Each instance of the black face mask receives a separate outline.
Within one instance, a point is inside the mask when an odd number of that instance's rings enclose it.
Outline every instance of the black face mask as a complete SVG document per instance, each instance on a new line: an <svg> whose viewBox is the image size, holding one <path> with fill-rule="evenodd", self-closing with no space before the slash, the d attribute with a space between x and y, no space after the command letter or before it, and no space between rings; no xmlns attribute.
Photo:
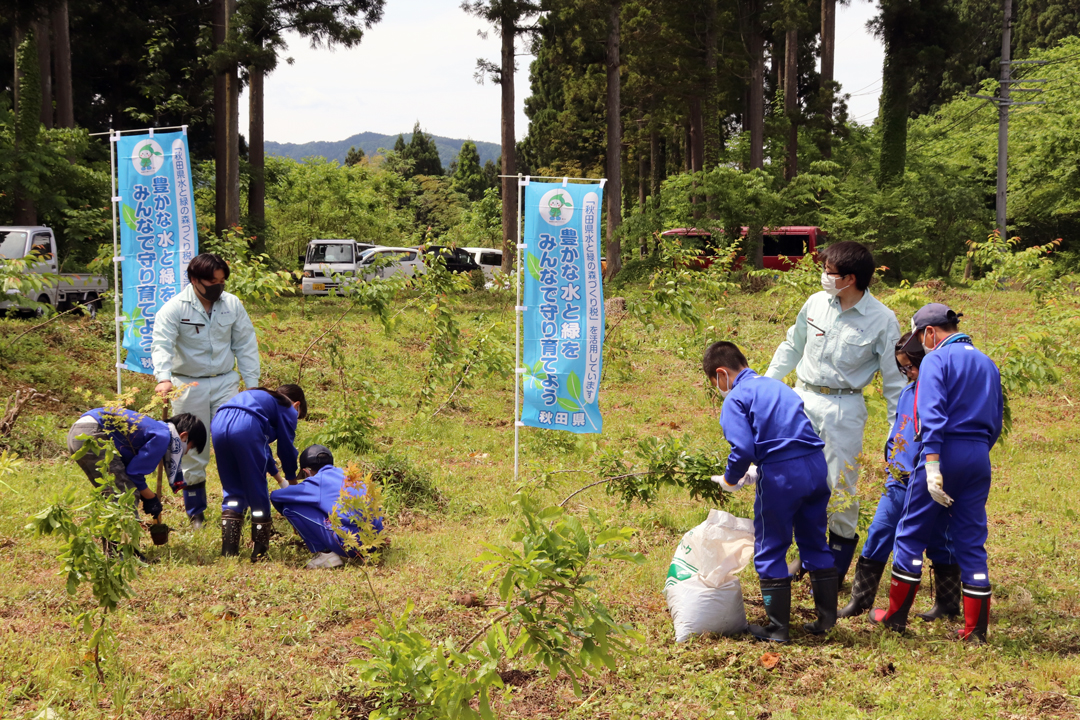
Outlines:
<svg viewBox="0 0 1080 720"><path fill-rule="evenodd" d="M201 294L212 303L217 301L221 296L224 291L224 283L219 284L205 285L201 286Z"/></svg>

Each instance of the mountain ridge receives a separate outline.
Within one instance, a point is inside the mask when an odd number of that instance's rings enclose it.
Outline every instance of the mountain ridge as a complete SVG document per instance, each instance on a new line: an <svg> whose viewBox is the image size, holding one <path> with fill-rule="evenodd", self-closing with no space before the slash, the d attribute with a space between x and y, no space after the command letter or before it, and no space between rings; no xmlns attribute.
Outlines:
<svg viewBox="0 0 1080 720"><path fill-rule="evenodd" d="M339 141L316 141L305 143L282 143L266 140L264 147L267 155L289 158L300 161L307 157L321 157L343 163L350 147L359 147L369 157L378 153L379 148L392 149L398 136L397 134L387 135L371 132L362 132ZM438 151L441 162L445 170L456 157L466 139L450 138L443 136L431 135ZM498 163L502 147L497 143L475 141L482 165L488 160ZM412 132L401 133L407 143L411 138Z"/></svg>

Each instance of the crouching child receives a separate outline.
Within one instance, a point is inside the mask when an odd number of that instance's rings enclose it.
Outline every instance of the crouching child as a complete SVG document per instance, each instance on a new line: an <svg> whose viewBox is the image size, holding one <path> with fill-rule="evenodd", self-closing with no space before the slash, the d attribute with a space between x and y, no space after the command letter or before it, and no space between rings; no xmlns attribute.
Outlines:
<svg viewBox="0 0 1080 720"><path fill-rule="evenodd" d="M283 487L270 493L270 499L275 509L288 520L303 540L313 557L306 567L310 569L332 568L343 565L343 557L357 557L358 551L346 547L341 538L333 531L330 518L344 493L364 492L358 488L347 487L344 471L335 467L332 452L322 445L312 445L305 449L299 457L300 472L304 479L299 484ZM360 532L355 522L366 522L347 513L341 520L341 527L354 535ZM383 517L371 519L371 524L378 534L383 531Z"/></svg>
<svg viewBox="0 0 1080 720"><path fill-rule="evenodd" d="M755 508L755 568L759 575L764 604L769 621L767 626L750 625L750 631L757 639L782 642L789 641L791 583L786 556L793 534L805 569L810 572L818 620L803 626L811 634L824 634L836 624L838 575L826 537L827 509L830 497L827 466L823 450L824 444L806 416L801 398L783 382L757 375L749 366L743 353L731 342L716 342L705 351L703 370L724 398L719 420L725 437L731 447L724 476L715 478L725 490L732 491L744 486L756 484Z"/></svg>
<svg viewBox="0 0 1080 720"><path fill-rule="evenodd" d="M111 442L116 452L108 469L114 478L113 485L103 485L98 465L105 456L105 451L84 453L75 460L93 485L106 494L123 493L134 487L146 514L156 518L162 513L162 506L157 494L147 486L145 476L163 462L170 486L183 486L183 481L180 460L189 451L201 452L207 441L207 431L203 423L192 414L182 413L162 422L128 409L103 407L87 411L70 428L67 438L68 450L74 457L89 439Z"/></svg>

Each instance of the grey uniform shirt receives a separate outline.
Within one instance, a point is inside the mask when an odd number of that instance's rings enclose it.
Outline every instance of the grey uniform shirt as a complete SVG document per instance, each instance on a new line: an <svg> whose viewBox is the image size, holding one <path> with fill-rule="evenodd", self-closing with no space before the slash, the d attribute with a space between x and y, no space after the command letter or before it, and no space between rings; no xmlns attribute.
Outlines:
<svg viewBox="0 0 1080 720"><path fill-rule="evenodd" d="M190 283L184 290L166 303L158 313L155 320L151 350L155 376L159 382L170 380L176 375L195 378L216 376L232 371L235 364L248 389L259 386L260 362L255 329L241 301L225 291L212 307L212 312L208 315Z"/></svg>
<svg viewBox="0 0 1080 720"><path fill-rule="evenodd" d="M857 303L845 311L841 309L839 299L822 291L814 294L805 303L783 342L777 348L765 376L782 380L792 369L796 370L798 378L806 384L841 389L861 389L870 383L875 373L881 370L884 394L888 404L888 418L894 417L898 398L907 381L897 368L895 360L895 345L900 336L899 324L894 312L866 291Z"/></svg>

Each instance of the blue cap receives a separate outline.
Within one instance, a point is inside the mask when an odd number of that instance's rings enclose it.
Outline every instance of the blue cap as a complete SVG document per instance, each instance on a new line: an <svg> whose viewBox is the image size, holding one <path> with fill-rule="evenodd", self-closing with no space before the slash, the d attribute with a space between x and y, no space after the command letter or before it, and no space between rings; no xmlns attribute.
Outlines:
<svg viewBox="0 0 1080 720"><path fill-rule="evenodd" d="M958 314L944 304L938 303L929 303L920 308L914 315L911 322L911 329L913 333L930 326L944 326L958 323L963 314Z"/></svg>

